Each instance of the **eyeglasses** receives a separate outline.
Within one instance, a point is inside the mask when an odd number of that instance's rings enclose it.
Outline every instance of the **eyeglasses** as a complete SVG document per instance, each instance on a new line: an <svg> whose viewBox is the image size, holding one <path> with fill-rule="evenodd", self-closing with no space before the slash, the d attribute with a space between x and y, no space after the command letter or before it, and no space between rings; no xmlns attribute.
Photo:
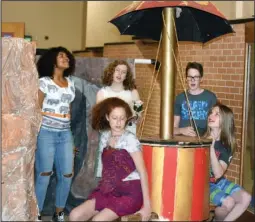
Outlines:
<svg viewBox="0 0 255 222"><path fill-rule="evenodd" d="M187 80L189 81L194 80L196 81L200 79L202 77L200 76L187 76Z"/></svg>

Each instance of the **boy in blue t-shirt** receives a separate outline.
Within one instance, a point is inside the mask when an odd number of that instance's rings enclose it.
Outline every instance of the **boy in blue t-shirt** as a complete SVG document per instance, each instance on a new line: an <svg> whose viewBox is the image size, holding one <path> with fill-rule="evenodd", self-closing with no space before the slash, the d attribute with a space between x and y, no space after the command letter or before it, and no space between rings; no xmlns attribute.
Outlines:
<svg viewBox="0 0 255 222"><path fill-rule="evenodd" d="M191 111L193 115L194 120L197 126L198 132L201 136L205 133L207 128L207 118L208 112L217 101L216 95L212 92L208 90L200 88L200 83L202 82L203 74L203 66L199 63L193 62L189 62L186 67L186 78L188 86L187 95L190 105ZM190 115L187 103L187 101L184 91L176 97L174 109L174 135L196 136L194 124L190 122Z"/></svg>

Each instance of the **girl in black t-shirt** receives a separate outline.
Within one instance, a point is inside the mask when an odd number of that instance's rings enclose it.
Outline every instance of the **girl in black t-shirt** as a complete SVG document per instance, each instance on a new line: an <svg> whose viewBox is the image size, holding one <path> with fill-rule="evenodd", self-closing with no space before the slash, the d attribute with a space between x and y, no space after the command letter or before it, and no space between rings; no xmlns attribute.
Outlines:
<svg viewBox="0 0 255 222"><path fill-rule="evenodd" d="M243 214L248 207L250 203L251 199L251 195L238 185L226 179L224 175L230 163L232 156L234 150L236 146L236 141L234 133L235 128L234 123L234 115L231 109L223 104L217 104L213 106L208 115L208 134L213 140L210 150L211 171L210 186L210 201L217 206L215 210L215 220L222 221L233 221Z"/></svg>

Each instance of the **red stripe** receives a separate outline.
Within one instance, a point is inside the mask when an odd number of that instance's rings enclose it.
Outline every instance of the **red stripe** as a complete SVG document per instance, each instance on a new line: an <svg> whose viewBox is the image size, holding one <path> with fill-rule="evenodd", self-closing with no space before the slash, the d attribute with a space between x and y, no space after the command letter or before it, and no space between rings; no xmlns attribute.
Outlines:
<svg viewBox="0 0 255 222"><path fill-rule="evenodd" d="M164 175L162 187L162 201L163 205L162 216L170 220L173 220L174 209L175 201L175 190L177 162L178 154L178 148L170 147L166 147L165 150L163 175Z"/></svg>
<svg viewBox="0 0 255 222"><path fill-rule="evenodd" d="M152 186L152 146L147 145L143 145L143 155L146 169L147 169L148 178L149 190L151 196Z"/></svg>
<svg viewBox="0 0 255 222"><path fill-rule="evenodd" d="M203 148L196 148L195 153L194 169L193 186L193 190L191 191L193 194L192 203L191 216L190 220L193 221L202 221L203 219L204 199L206 182L205 177L207 176L208 172L207 173L208 168L207 164L208 164L206 152L207 149Z"/></svg>

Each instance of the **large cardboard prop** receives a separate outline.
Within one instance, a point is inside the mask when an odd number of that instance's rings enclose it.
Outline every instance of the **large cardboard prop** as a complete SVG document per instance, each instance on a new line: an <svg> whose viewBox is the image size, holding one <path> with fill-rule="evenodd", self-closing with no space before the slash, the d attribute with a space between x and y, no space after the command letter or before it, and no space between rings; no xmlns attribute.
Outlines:
<svg viewBox="0 0 255 222"><path fill-rule="evenodd" d="M19 38L2 38L2 221L35 221L37 214L37 207L34 189L34 160L37 135L39 130L41 119L41 113L38 104L38 75L35 64L35 46L23 39Z"/></svg>

